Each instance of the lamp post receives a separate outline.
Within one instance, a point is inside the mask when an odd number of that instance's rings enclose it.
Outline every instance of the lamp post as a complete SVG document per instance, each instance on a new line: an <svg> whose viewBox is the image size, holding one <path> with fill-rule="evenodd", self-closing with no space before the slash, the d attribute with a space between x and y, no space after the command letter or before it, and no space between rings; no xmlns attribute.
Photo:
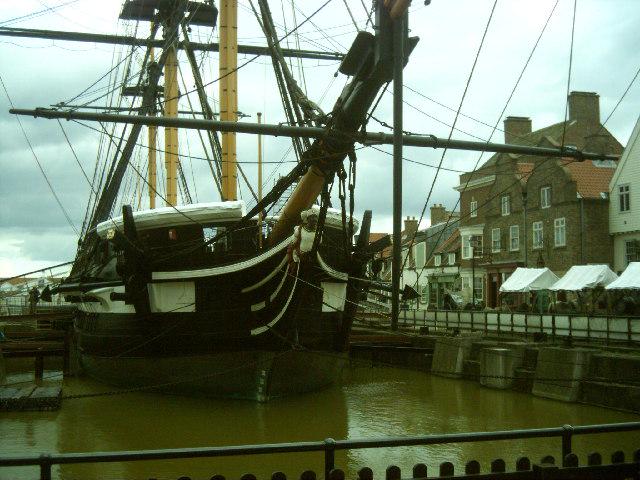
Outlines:
<svg viewBox="0 0 640 480"><path fill-rule="evenodd" d="M524 248L524 267L528 267L528 255L527 232L527 191L523 189L522 194L523 212L524 228L523 232Z"/></svg>
<svg viewBox="0 0 640 480"><path fill-rule="evenodd" d="M471 255L472 277L471 285L472 291L472 310L476 309L475 308L475 268L476 248L478 244L477 236L473 235L474 236L470 236L469 242L471 250Z"/></svg>

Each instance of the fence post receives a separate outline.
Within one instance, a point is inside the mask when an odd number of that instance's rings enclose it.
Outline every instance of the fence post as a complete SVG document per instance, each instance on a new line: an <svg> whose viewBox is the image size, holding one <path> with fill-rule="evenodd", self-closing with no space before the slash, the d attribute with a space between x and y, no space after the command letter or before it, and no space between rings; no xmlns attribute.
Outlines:
<svg viewBox="0 0 640 480"><path fill-rule="evenodd" d="M573 332L572 321L573 316L571 313L568 317L568 328L569 326L568 336L569 336L571 340L573 336Z"/></svg>
<svg viewBox="0 0 640 480"><path fill-rule="evenodd" d="M551 317L552 323L552 336L555 343L556 333L556 328L555 313L552 313L552 319Z"/></svg>
<svg viewBox="0 0 640 480"><path fill-rule="evenodd" d="M40 480L51 480L52 476L51 475L51 459L49 455L44 454L40 456Z"/></svg>
<svg viewBox="0 0 640 480"><path fill-rule="evenodd" d="M563 459L572 452L572 435L574 430L572 426L567 424L563 426L562 441L562 457Z"/></svg>
<svg viewBox="0 0 640 480"><path fill-rule="evenodd" d="M485 336L488 332L488 314L485 310L484 315L484 330Z"/></svg>
<svg viewBox="0 0 640 480"><path fill-rule="evenodd" d="M325 479L328 479L330 472L334 469L335 465L335 447L336 441L332 438L328 438L324 440L325 457L324 461L325 473Z"/></svg>

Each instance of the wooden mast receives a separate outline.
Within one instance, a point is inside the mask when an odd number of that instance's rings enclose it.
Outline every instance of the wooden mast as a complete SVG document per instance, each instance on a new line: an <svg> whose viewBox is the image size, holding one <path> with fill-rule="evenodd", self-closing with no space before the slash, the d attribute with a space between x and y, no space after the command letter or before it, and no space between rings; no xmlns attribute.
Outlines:
<svg viewBox="0 0 640 480"><path fill-rule="evenodd" d="M220 88L220 120L236 122L238 109L237 100L237 0L220 0L220 20L219 24L220 46L220 62L219 66ZM222 196L224 201L237 200L237 176L236 153L236 133L226 132L222 134Z"/></svg>
<svg viewBox="0 0 640 480"><path fill-rule="evenodd" d="M262 135L258 133L258 204L262 201L263 196L262 191ZM258 215L258 240L259 248L262 248L262 223L263 219L261 210ZM257 113L258 124L262 124L261 123L262 112Z"/></svg>
<svg viewBox="0 0 640 480"><path fill-rule="evenodd" d="M157 188L156 183L157 176L156 167L156 156L157 134L157 127L153 125L148 125L148 161L149 205L149 209L156 209L156 192ZM150 46L150 62L154 62L154 48ZM151 115L155 115L155 106L150 114ZM152 29L153 27L153 21L152 23Z"/></svg>
<svg viewBox="0 0 640 480"><path fill-rule="evenodd" d="M166 180L166 200L168 206L177 205L177 180L178 164L179 160L178 155L178 129L174 127L165 127L165 158ZM177 118L178 114L178 94L177 71L178 67L175 41L170 45L164 69L165 79L164 89L165 107L165 116L171 118ZM164 35L177 35L177 28L174 32L165 30Z"/></svg>

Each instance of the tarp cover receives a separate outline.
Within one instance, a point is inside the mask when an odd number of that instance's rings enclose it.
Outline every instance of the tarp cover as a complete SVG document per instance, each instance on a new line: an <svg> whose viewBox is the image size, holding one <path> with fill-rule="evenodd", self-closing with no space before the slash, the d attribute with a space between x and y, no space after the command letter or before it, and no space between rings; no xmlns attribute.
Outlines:
<svg viewBox="0 0 640 480"><path fill-rule="evenodd" d="M586 265L572 266L560 280L549 288L555 291L561 290L578 291L585 289L594 288L598 286L606 286L619 277L606 265L600 264L598 265Z"/></svg>
<svg viewBox="0 0 640 480"><path fill-rule="evenodd" d="M547 289L552 285L558 281L558 277L548 268L530 268L518 267L510 277L501 285L500 292L504 293L509 292L527 292Z"/></svg>
<svg viewBox="0 0 640 480"><path fill-rule="evenodd" d="M631 262L627 267L624 272L620 275L618 279L606 286L606 289L640 289L640 262Z"/></svg>
<svg viewBox="0 0 640 480"><path fill-rule="evenodd" d="M141 230L168 226L172 227L196 223L205 224L211 222L224 222L238 220L246 214L246 209L243 201L229 201L225 202L216 202L182 205L174 207L164 207L151 210L134 211L133 216L137 229ZM112 228L121 230L123 225L122 216L118 216L97 225L96 229L99 236L106 239L107 231Z"/></svg>

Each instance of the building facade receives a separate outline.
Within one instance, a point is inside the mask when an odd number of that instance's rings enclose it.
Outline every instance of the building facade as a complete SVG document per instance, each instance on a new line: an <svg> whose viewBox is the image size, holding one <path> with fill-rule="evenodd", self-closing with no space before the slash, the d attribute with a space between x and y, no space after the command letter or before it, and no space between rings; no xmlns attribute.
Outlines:
<svg viewBox="0 0 640 480"><path fill-rule="evenodd" d="M612 236L614 257L613 262L613 269L618 273L622 272L631 261L640 261L640 118L639 118L628 142L609 186L610 201L609 206L609 231Z"/></svg>
<svg viewBox="0 0 640 480"><path fill-rule="evenodd" d="M518 266L537 267L545 266L561 277L572 265L595 263L613 264L612 241L608 233L609 217L609 184L617 167L614 161L578 161L568 158L540 157L527 155L495 154L478 170L461 175L458 187L461 197L461 218L460 222L462 291L467 297L473 286L488 307L497 306L500 285ZM623 146L600 124L598 95L590 92L571 92L569 99L569 119L536 131L531 130L531 120L525 117L509 117L504 121L506 143L559 148L563 146L596 153L620 154Z"/></svg>

